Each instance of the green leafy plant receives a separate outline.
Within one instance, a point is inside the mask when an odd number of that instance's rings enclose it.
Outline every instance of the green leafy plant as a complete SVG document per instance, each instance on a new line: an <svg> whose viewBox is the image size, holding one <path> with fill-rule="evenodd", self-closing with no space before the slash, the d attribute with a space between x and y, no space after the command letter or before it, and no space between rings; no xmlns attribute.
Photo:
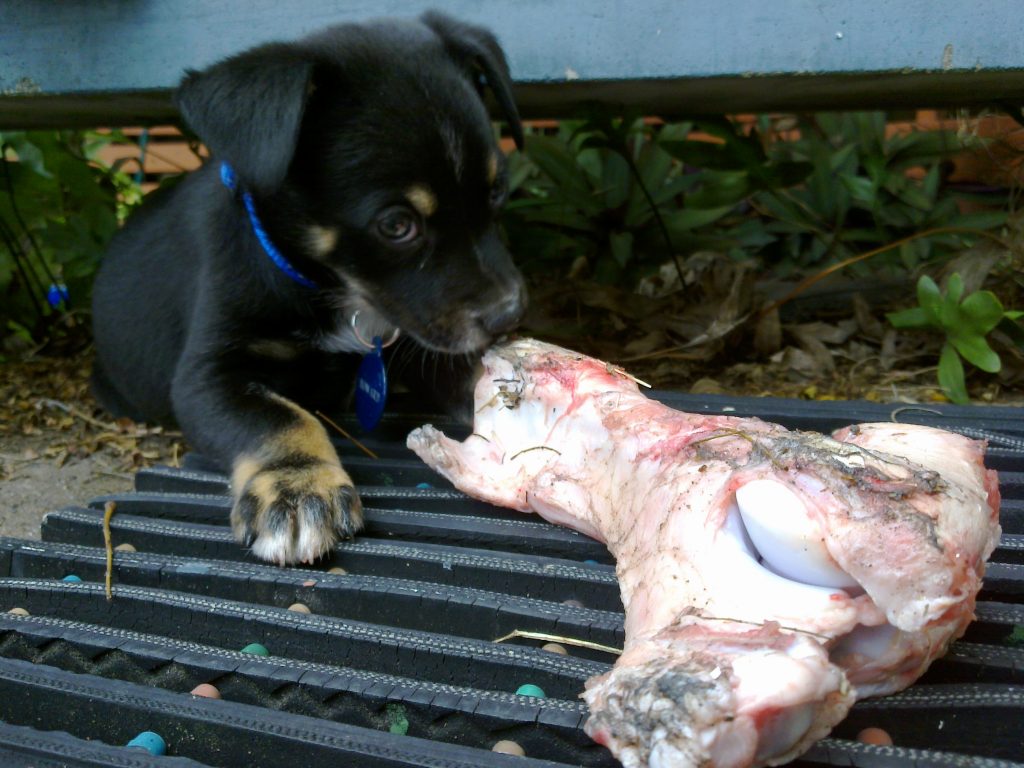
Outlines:
<svg viewBox="0 0 1024 768"><path fill-rule="evenodd" d="M531 254L538 269L547 269L557 259L586 257L598 282L631 285L678 254L708 247L757 246L764 234L736 225L725 239L716 227L726 217L737 215L737 205L752 191L796 183L810 172L808 164L785 161L779 164L766 155L756 136L745 135L724 118L662 125L638 119L617 119L596 115L584 122L563 122L554 136L529 135L525 155L512 156L512 188L518 191L509 206L508 229L516 253ZM706 131L711 140L701 141L686 138L695 130ZM690 161L708 162L708 168L691 167Z"/></svg>
<svg viewBox="0 0 1024 768"><path fill-rule="evenodd" d="M943 390L952 401L958 403L968 403L963 360L988 373L997 373L1001 368L1001 359L987 341L987 335L1002 322L1012 323L1024 316L1024 312L1004 309L998 298L990 291L980 290L963 297L964 285L959 273L949 277L945 292L941 290L932 278L923 275L917 282L917 297L919 306L888 314L887 318L895 328L937 331L945 337L938 365L938 380Z"/></svg>
<svg viewBox="0 0 1024 768"><path fill-rule="evenodd" d="M683 177L668 155L650 140L648 128L640 121L622 121L612 127L612 137L585 123L563 122L554 136L528 135L525 155L514 157L513 182L518 168L520 194L509 203L507 225L517 253L532 255L528 267L540 271L553 267L555 262L586 257L598 279L604 282L633 281L640 266L658 253L663 261L669 257L663 233L647 195L657 208L670 202L674 196L691 187L695 180ZM617 149L600 145L614 138Z"/></svg>
<svg viewBox="0 0 1024 768"><path fill-rule="evenodd" d="M948 228L985 229L1001 226L1006 220L1006 211L959 212L956 193L943 182L943 162L963 147L954 132L937 130L888 135L886 115L880 112L834 114L826 113L800 118L792 127L798 136L776 141L769 153L775 157L808 162L814 168L800 188L759 192L751 203L775 220L766 227L780 238L761 255L783 272L829 265L929 229L947 229L930 237L913 239L867 264L859 263L852 270L864 274L885 269L904 271L964 248L965 235L948 232Z"/></svg>
<svg viewBox="0 0 1024 768"><path fill-rule="evenodd" d="M809 273L848 261L854 275L888 271L902 275L926 262L948 258L976 240L972 230L990 230L1006 223L1006 210L959 211L959 194L944 182L943 162L963 147L953 131L923 131L889 135L884 112L808 115L785 124L762 116L751 122L709 117L663 125L647 121L596 116L582 122L563 122L554 135L530 135L525 154L512 154L514 197L509 207L508 230L518 253L531 255L539 270L548 270L554 261L586 257L597 280L629 286L674 255L712 248L740 260L754 258L778 277ZM862 263L852 257L898 241L902 244Z"/></svg>
<svg viewBox="0 0 1024 768"><path fill-rule="evenodd" d="M59 330L77 326L74 313L88 306L92 279L106 245L129 209L141 200L141 191L128 174L97 162L96 154L103 145L118 138L116 134L70 131L0 132L0 291L0 322L9 334L38 342Z"/></svg>
<svg viewBox="0 0 1024 768"><path fill-rule="evenodd" d="M791 187L804 181L815 169L808 161L787 159L780 152L771 157L766 148L767 143L756 125L747 133L742 132L734 123L724 117L716 118L701 118L692 124L698 139L691 136L684 140L661 139L660 145L671 155L694 169L702 169L698 177L701 188L687 198L686 203L689 207L704 209L738 204L756 192L777 190Z"/></svg>

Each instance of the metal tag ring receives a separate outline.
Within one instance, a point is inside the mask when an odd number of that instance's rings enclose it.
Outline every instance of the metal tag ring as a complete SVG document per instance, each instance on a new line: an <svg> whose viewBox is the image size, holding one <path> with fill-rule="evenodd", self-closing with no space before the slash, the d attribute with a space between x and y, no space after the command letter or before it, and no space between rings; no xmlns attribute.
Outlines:
<svg viewBox="0 0 1024 768"><path fill-rule="evenodd" d="M374 349L376 345L366 340L360 333L358 329L357 320L361 310L357 310L351 315L350 324L356 338L362 345L370 349ZM395 343L401 332L399 328L395 328L391 336L387 341L382 343L381 348L386 348Z"/></svg>

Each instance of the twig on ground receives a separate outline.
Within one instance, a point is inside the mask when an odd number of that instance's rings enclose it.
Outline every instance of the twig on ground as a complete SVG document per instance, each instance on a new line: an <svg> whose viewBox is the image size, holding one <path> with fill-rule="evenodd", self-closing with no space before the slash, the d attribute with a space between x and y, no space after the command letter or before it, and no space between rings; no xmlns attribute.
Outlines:
<svg viewBox="0 0 1024 768"><path fill-rule="evenodd" d="M379 456L344 429L320 411L319 410L314 413L344 437L349 440L371 458L379 460Z"/></svg>
<svg viewBox="0 0 1024 768"><path fill-rule="evenodd" d="M112 537L110 527L110 522L117 504L113 501L107 501L104 508L103 527L103 532L106 554L105 589L107 601L112 600L112 579L113 557Z"/></svg>
<svg viewBox="0 0 1024 768"><path fill-rule="evenodd" d="M42 398L36 401L36 408L47 407L57 409L82 420L91 425L107 431L111 431L115 432L119 430L116 424L103 422L96 419L69 405L58 400L47 398Z"/></svg>
<svg viewBox="0 0 1024 768"><path fill-rule="evenodd" d="M547 642L558 642L608 653L615 655L622 655L622 649L574 638L544 633L520 630L515 630L492 641L498 643L517 638L539 640Z"/></svg>

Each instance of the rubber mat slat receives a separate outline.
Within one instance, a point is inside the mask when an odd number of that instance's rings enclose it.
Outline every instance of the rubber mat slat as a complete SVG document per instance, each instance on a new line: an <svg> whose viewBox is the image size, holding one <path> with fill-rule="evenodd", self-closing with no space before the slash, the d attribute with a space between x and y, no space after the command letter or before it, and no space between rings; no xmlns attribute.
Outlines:
<svg viewBox="0 0 1024 768"><path fill-rule="evenodd" d="M322 565L324 569L337 565L352 573L367 573L446 584L454 584L557 602L572 600L597 609L621 611L622 607L613 567L523 554L499 553L440 545L358 538L350 542L342 542ZM129 543L143 551L223 560L253 562L235 540L227 527L151 519L119 514L113 516L111 526L116 544ZM69 508L48 514L43 520L42 540L102 546L102 514L98 509Z"/></svg>
<svg viewBox="0 0 1024 768"><path fill-rule="evenodd" d="M580 700L564 701L431 683L411 678L278 657L261 657L185 641L52 617L0 615L0 650L3 656L64 669L153 686L183 693L202 683L215 685L225 699L370 728L381 728L396 709L407 722L409 735L488 749L498 740L513 738L531 754L593 767L617 765L607 751L592 743L579 729L588 712Z"/></svg>
<svg viewBox="0 0 1024 768"><path fill-rule="evenodd" d="M231 563L143 552L116 552L112 579L118 585L163 589L283 608L299 602L308 607L312 613L429 632L448 632L475 639L492 640L518 630L556 634L619 648L623 642L623 614L603 611L465 587L391 578L370 574L340 574L248 563ZM0 553L9 555L9 568L0 574L16 578L60 580L70 573L86 581L103 583L107 557L102 549L53 542L43 543L0 538ZM608 662L607 653L594 657ZM581 649L576 655L588 655Z"/></svg>
<svg viewBox="0 0 1024 768"><path fill-rule="evenodd" d="M375 506L373 497L363 497L365 525L361 535L382 538L406 539L420 542L437 543L455 546L510 551L521 551L542 556L611 563L611 558L606 548L598 542L571 530L553 526L536 517L519 513L517 517L506 518L487 515L451 514L396 508L380 508ZM92 508L103 509L107 502L114 501L121 513L170 520L227 525L231 502L228 496L188 494L137 493L102 496L89 502ZM451 502L449 508L458 509L458 503Z"/></svg>
<svg viewBox="0 0 1024 768"><path fill-rule="evenodd" d="M0 719L16 725L65 730L80 738L102 736L123 743L144 729L161 733L174 755L194 758L229 768L294 765L329 768L353 764L364 768L403 768L419 766L434 768L556 768L557 763L497 754L439 742L366 729L224 700L211 700L115 680L67 672L56 668L17 660L0 658Z"/></svg>
<svg viewBox="0 0 1024 768"><path fill-rule="evenodd" d="M106 600L102 584L54 582L47 580L9 578L0 581L0 604L24 607L31 614L59 616L121 629L153 633L234 650L259 642L275 655L319 663L338 663L380 673L403 671L434 682L496 690L514 690L525 682L540 686L550 697L572 699L578 696L587 677L607 671L609 664L524 647L320 616L197 595L119 585L112 600Z"/></svg>

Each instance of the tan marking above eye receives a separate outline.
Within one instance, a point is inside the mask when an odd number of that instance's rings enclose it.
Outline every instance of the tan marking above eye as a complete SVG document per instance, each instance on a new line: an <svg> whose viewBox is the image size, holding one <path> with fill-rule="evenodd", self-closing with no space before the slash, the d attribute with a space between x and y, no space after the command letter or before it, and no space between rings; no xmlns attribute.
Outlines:
<svg viewBox="0 0 1024 768"><path fill-rule="evenodd" d="M425 218L431 216L437 209L438 202L435 194L427 186L417 184L409 188L405 193L406 198L421 216Z"/></svg>
<svg viewBox="0 0 1024 768"><path fill-rule="evenodd" d="M317 225L313 225L309 227L309 241L315 257L323 257L332 252L336 246L339 234L337 229L332 227L324 227Z"/></svg>

